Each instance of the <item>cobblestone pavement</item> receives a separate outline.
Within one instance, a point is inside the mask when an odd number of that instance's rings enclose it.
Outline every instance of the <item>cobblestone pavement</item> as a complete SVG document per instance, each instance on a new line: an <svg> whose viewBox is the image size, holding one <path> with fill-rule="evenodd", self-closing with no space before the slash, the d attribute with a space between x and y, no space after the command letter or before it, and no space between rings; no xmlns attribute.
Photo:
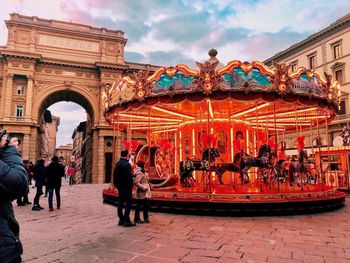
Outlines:
<svg viewBox="0 0 350 263"><path fill-rule="evenodd" d="M225 217L178 215L152 212L150 219L151 223L129 228L117 226L116 208L102 203L102 193L103 185L90 185L85 184L70 186L66 185L62 186L62 208L49 213L46 197L40 203L46 209L38 212L31 210L31 206L17 207L14 202L16 216L21 225L21 237L24 248L23 262L158 262L271 262L350 262L350 196L348 196L347 206L334 212L309 215L270 217ZM33 200L35 189L31 189L30 200Z"/></svg>

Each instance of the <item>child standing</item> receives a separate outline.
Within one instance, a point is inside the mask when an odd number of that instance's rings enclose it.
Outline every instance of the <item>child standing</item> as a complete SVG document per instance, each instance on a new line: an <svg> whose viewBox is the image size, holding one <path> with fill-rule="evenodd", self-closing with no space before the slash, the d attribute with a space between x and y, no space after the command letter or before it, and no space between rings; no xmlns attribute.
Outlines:
<svg viewBox="0 0 350 263"><path fill-rule="evenodd" d="M148 177L145 173L144 166L145 166L145 162L141 160L137 161L135 170L134 175L134 183L136 186L136 192L137 206L135 210L134 222L137 223L149 223L148 212L148 200L151 196L151 190ZM144 221L140 221L140 213L142 207L143 213L143 217Z"/></svg>

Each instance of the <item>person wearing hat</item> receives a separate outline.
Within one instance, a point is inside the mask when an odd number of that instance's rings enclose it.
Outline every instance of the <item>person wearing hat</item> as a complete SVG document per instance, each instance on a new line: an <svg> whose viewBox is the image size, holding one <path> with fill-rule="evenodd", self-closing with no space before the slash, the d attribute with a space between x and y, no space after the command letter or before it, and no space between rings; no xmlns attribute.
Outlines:
<svg viewBox="0 0 350 263"><path fill-rule="evenodd" d="M145 162L141 160L139 160L136 164L136 168L134 172L134 183L136 186L136 193L137 205L135 211L134 219L135 223L149 223L148 212L148 200L151 196L151 188L149 182L148 176L145 174L144 165L145 167ZM141 221L140 216L140 212L142 208L143 212L143 217L144 221Z"/></svg>
<svg viewBox="0 0 350 263"><path fill-rule="evenodd" d="M126 150L121 151L121 156L119 160L116 164L113 173L113 183L118 191L119 202L117 211L118 215L119 221L118 225L128 227L135 226L136 224L130 220L130 213L132 198L132 192L133 182L132 169L128 159L129 152ZM123 211L124 208L124 213Z"/></svg>

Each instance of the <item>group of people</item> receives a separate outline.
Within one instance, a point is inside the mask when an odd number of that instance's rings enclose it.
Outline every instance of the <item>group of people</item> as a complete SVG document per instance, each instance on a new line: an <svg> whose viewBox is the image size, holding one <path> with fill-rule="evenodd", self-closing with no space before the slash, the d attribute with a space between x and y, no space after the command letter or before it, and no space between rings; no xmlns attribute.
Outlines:
<svg viewBox="0 0 350 263"><path fill-rule="evenodd" d="M59 159L57 156L53 156L50 163L46 163L46 158L38 159L35 165L31 168L27 165L28 161L23 161L26 171L28 175L29 182L34 179L36 189L36 193L33 201L33 205L32 210L37 211L44 209L40 204L40 197L44 194L43 189L45 185L45 198L48 194L49 211L54 211L53 204L53 194L55 193L56 197L57 209L60 209L61 199L60 197L61 179L65 174L64 166L59 163ZM17 198L17 202L18 206L26 205L31 203L28 198L28 191L25 195Z"/></svg>
<svg viewBox="0 0 350 263"><path fill-rule="evenodd" d="M119 201L118 207L117 211L119 220L118 225L127 227L136 226L136 224L149 223L148 208L148 200L151 196L151 188L148 177L145 171L145 162L141 160L137 161L134 170L128 160L129 154L127 150L121 151L121 156L120 160L116 164L113 173L113 182L118 191ZM134 217L134 223L130 218L130 210L132 202L132 189L135 184L136 188L136 200L137 202ZM140 215L141 209L143 212L143 220L141 220Z"/></svg>

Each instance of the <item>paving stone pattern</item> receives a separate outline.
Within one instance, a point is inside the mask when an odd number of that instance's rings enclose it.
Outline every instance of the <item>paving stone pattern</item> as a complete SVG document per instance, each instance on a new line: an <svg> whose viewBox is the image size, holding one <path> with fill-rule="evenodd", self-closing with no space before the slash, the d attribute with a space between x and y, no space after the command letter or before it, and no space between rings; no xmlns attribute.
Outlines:
<svg viewBox="0 0 350 263"><path fill-rule="evenodd" d="M19 207L14 203L16 216L21 226L21 239L24 246L23 260L28 263L39 262L75 262L170 262L215 262L219 263L230 262L266 262L270 263L291 262L295 263L304 262L342 262L350 262L350 195L345 207L337 211L310 215L249 217L227 217L183 215L151 212L150 223L128 228L117 226L116 208L107 204L103 204L101 192L105 185L87 184L69 186L64 184L61 191L62 199L61 209L49 213L47 199L42 197L41 204L46 209L38 212L31 210L31 206ZM33 200L35 189L31 188L30 200Z"/></svg>

